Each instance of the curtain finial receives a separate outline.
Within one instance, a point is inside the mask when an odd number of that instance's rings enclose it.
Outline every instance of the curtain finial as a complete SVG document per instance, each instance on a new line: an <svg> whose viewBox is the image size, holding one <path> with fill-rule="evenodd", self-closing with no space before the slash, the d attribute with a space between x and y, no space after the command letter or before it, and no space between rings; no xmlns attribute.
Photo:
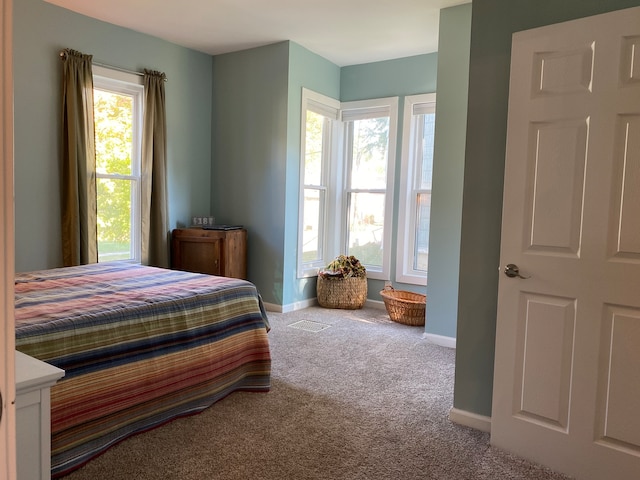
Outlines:
<svg viewBox="0 0 640 480"><path fill-rule="evenodd" d="M65 60L69 57L75 57L86 60L91 61L93 57L93 55L85 54L76 50L71 49L69 48L65 48L59 52L59 57L60 55L61 60Z"/></svg>
<svg viewBox="0 0 640 480"><path fill-rule="evenodd" d="M167 80L166 74L164 72L156 71L157 70L144 69L144 74L146 75L159 77L161 79L166 82Z"/></svg>

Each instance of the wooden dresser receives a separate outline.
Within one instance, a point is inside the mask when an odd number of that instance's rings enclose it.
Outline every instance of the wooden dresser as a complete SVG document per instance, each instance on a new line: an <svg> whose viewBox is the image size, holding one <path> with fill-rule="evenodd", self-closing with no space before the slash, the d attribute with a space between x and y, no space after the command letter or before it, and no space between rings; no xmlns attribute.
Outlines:
<svg viewBox="0 0 640 480"><path fill-rule="evenodd" d="M235 278L246 279L247 253L247 229L225 230L209 230L198 228L173 229L172 236L172 249L171 268L181 270Z"/></svg>

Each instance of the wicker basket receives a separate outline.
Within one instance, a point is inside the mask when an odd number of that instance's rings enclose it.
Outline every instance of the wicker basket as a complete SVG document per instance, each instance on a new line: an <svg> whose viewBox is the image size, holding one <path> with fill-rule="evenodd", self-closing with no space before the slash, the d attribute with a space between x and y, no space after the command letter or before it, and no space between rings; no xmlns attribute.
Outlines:
<svg viewBox="0 0 640 480"><path fill-rule="evenodd" d="M367 277L333 278L324 278L319 275L317 282L317 297L319 305L326 308L347 309L361 309L365 303L367 296Z"/></svg>
<svg viewBox="0 0 640 480"><path fill-rule="evenodd" d="M392 287L387 287L380 292L391 320L400 323L413 326L425 326L426 295L400 290L396 290Z"/></svg>

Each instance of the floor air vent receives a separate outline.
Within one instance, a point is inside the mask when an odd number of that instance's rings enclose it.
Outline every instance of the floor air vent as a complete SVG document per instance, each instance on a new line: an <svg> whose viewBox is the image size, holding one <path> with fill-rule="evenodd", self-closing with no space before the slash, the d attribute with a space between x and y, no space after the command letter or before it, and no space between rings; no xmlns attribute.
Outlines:
<svg viewBox="0 0 640 480"><path fill-rule="evenodd" d="M289 325L287 326L298 329L315 333L319 332L331 326L330 325L324 324L317 322L306 320L302 320Z"/></svg>

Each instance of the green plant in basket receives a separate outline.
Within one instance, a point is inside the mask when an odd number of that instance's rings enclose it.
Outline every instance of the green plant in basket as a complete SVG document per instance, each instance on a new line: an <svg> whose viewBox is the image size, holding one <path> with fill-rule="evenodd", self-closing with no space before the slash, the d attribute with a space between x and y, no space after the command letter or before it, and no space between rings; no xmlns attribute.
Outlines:
<svg viewBox="0 0 640 480"><path fill-rule="evenodd" d="M335 278L366 277L366 269L355 256L338 255L334 260L329 263L325 269L319 271L319 276L323 278Z"/></svg>

